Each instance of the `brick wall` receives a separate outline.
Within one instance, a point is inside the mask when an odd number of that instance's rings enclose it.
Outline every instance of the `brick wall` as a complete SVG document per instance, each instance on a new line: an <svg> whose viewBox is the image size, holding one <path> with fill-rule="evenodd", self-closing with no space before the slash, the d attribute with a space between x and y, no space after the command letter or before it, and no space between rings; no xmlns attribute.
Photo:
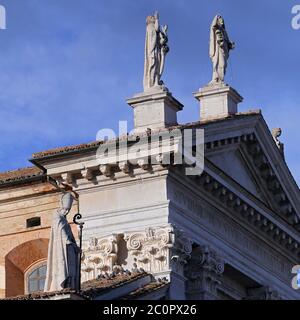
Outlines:
<svg viewBox="0 0 300 320"><path fill-rule="evenodd" d="M3 189L0 189L0 298L23 294L24 292L24 271L37 260L47 257L47 248L53 214L59 206L60 195L54 187L50 183L34 182L36 183ZM26 228L26 220L35 217L41 217L41 226L30 228ZM77 210L77 206L75 202L71 212L68 216L70 221ZM74 236L77 236L76 228L73 225Z"/></svg>

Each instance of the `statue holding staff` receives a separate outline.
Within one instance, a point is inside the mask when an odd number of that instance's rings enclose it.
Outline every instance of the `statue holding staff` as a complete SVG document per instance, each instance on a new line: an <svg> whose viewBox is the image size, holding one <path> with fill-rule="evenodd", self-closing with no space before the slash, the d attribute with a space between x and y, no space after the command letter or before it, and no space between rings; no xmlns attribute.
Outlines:
<svg viewBox="0 0 300 320"><path fill-rule="evenodd" d="M70 226L66 218L72 207L74 197L69 193L64 193L61 198L60 207L56 212L54 212L49 244L48 250L47 271L46 280L44 290L45 292L58 291L67 288L76 289L78 281L79 260L78 258L80 250L77 245Z"/></svg>
<svg viewBox="0 0 300 320"><path fill-rule="evenodd" d="M157 12L152 16L148 16L146 20L146 28L145 51L144 76L144 92L154 87L158 86L163 85L163 81L161 80L161 76L163 72L165 63L165 57L169 50L168 44L167 27L166 25L160 28L159 23L159 17Z"/></svg>

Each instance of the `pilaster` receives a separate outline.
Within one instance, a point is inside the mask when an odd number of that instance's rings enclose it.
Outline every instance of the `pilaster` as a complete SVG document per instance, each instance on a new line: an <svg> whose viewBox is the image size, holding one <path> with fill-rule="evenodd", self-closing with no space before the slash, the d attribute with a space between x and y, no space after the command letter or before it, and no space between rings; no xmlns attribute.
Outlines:
<svg viewBox="0 0 300 320"><path fill-rule="evenodd" d="M217 300L217 287L221 284L222 274L224 271L224 263L220 257L213 251L209 247L205 246L200 246L193 250L192 257L186 267L186 274L188 279L186 288L187 292L187 299L194 300Z"/></svg>

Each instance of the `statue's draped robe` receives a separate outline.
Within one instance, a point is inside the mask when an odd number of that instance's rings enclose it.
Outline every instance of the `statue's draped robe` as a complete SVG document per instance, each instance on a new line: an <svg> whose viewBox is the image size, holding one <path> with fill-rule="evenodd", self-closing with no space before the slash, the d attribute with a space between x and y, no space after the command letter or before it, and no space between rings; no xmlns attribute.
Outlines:
<svg viewBox="0 0 300 320"><path fill-rule="evenodd" d="M47 268L47 275L44 290L45 292L58 291L67 288L76 289L76 283L78 275L78 254L79 250L76 243L69 224L65 216L58 211L53 214L53 221L50 238L48 253Z"/></svg>
<svg viewBox="0 0 300 320"><path fill-rule="evenodd" d="M225 76L227 65L228 57L229 59L230 42L225 28L220 28L217 23L217 18L216 16L211 26L210 37L210 48L209 53L212 61L213 67L213 75L212 82L220 81L223 82ZM217 41L220 39L216 32L220 32L223 39L222 44Z"/></svg>
<svg viewBox="0 0 300 320"><path fill-rule="evenodd" d="M149 23L147 26L146 36L145 43L145 53L144 76L144 91L158 84L159 70L159 66L160 66L158 49L157 42L158 42L157 25L154 23Z"/></svg>

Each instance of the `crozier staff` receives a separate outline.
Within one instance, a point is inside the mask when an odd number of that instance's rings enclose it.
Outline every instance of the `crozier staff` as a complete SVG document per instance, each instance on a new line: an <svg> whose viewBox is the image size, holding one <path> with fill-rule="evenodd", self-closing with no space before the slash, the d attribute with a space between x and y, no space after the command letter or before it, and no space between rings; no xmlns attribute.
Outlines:
<svg viewBox="0 0 300 320"><path fill-rule="evenodd" d="M153 87L157 87L164 84L161 78L164 69L165 61L165 55L169 52L167 31L168 27L165 25L160 28L159 23L159 16L157 12L152 16L148 16L146 20L146 29L145 50L144 73L144 92L150 89Z"/></svg>

